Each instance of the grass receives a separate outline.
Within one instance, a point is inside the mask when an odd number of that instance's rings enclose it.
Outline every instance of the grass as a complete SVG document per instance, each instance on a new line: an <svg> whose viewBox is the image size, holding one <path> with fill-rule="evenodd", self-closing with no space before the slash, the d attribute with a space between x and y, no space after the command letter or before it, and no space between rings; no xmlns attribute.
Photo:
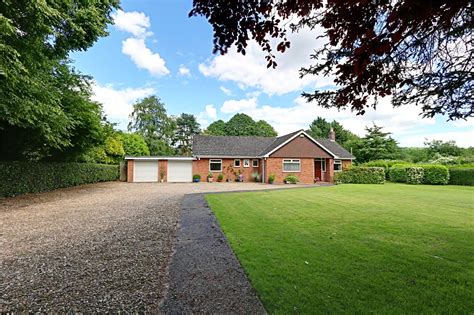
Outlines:
<svg viewBox="0 0 474 315"><path fill-rule="evenodd" d="M207 199L228 239L268 312L279 313L473 313L474 307L474 187L386 184L382 185L346 185L276 191L207 195Z"/></svg>

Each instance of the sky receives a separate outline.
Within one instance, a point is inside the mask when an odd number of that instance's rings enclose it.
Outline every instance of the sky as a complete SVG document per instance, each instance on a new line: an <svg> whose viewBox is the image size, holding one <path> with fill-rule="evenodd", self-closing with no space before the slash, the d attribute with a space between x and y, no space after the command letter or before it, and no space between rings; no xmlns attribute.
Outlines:
<svg viewBox="0 0 474 315"><path fill-rule="evenodd" d="M283 54L277 54L277 69L267 69L264 55L255 43L250 43L244 56L231 49L227 55L212 54L212 28L203 17L187 17L192 5L192 0L123 0L120 9L113 14L115 24L109 26L109 35L98 40L93 47L84 52L76 52L70 56L74 66L80 71L93 77L93 99L101 103L109 121L116 123L119 129L125 130L135 102L150 95L157 95L164 103L169 115L178 115L184 112L194 114L203 128L217 119L227 120L237 113L246 113L256 120L264 119L271 124L280 135L300 129L306 129L318 115L330 121L335 119L354 133L363 136L365 126L376 124L385 127L402 146L422 146L427 139L454 140L462 147L474 146L474 120L449 122L444 115L433 118L422 118L419 107L409 105L393 109L388 98L382 99L376 110L368 110L364 116L358 116L349 110L324 109L313 103L307 103L301 96L302 91L311 92L319 88L330 88L334 85L330 77L307 76L299 79L299 68L311 64L310 54L324 43L324 39L315 39L319 32L306 30L290 35L291 48Z"/></svg>

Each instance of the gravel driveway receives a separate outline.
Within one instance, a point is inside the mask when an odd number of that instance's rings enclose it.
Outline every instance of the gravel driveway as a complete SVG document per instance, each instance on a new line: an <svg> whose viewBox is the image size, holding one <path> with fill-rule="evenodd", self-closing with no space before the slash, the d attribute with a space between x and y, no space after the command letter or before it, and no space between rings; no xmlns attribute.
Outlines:
<svg viewBox="0 0 474 315"><path fill-rule="evenodd" d="M23 196L0 200L0 261L1 265L0 312L17 311L63 312L67 311L96 312L116 311L139 312L156 312L160 301L166 292L169 262L180 214L180 205L185 193L216 191L253 190L279 188L275 186L249 183L149 184L131 184L116 182L110 182L58 190L46 193Z"/></svg>

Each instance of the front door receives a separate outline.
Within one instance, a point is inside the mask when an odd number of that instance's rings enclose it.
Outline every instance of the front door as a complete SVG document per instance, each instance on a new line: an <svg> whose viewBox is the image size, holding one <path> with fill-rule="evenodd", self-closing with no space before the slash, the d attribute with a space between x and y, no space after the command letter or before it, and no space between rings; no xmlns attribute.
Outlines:
<svg viewBox="0 0 474 315"><path fill-rule="evenodd" d="M318 181L322 181L322 172L321 163L323 163L319 160L315 160L315 180Z"/></svg>

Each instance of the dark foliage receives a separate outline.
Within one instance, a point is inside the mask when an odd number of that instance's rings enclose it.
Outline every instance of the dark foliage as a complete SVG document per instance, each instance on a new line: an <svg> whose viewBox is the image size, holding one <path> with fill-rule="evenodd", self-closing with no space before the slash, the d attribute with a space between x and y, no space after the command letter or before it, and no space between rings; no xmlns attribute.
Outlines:
<svg viewBox="0 0 474 315"><path fill-rule="evenodd" d="M384 184L385 180L385 172L384 168L380 167L353 167L348 170L341 172L336 173L334 180L336 184L350 183L357 184Z"/></svg>
<svg viewBox="0 0 474 315"><path fill-rule="evenodd" d="M474 168L470 167L472 168L449 168L450 177L449 180L449 184L454 185L463 185L474 186Z"/></svg>

